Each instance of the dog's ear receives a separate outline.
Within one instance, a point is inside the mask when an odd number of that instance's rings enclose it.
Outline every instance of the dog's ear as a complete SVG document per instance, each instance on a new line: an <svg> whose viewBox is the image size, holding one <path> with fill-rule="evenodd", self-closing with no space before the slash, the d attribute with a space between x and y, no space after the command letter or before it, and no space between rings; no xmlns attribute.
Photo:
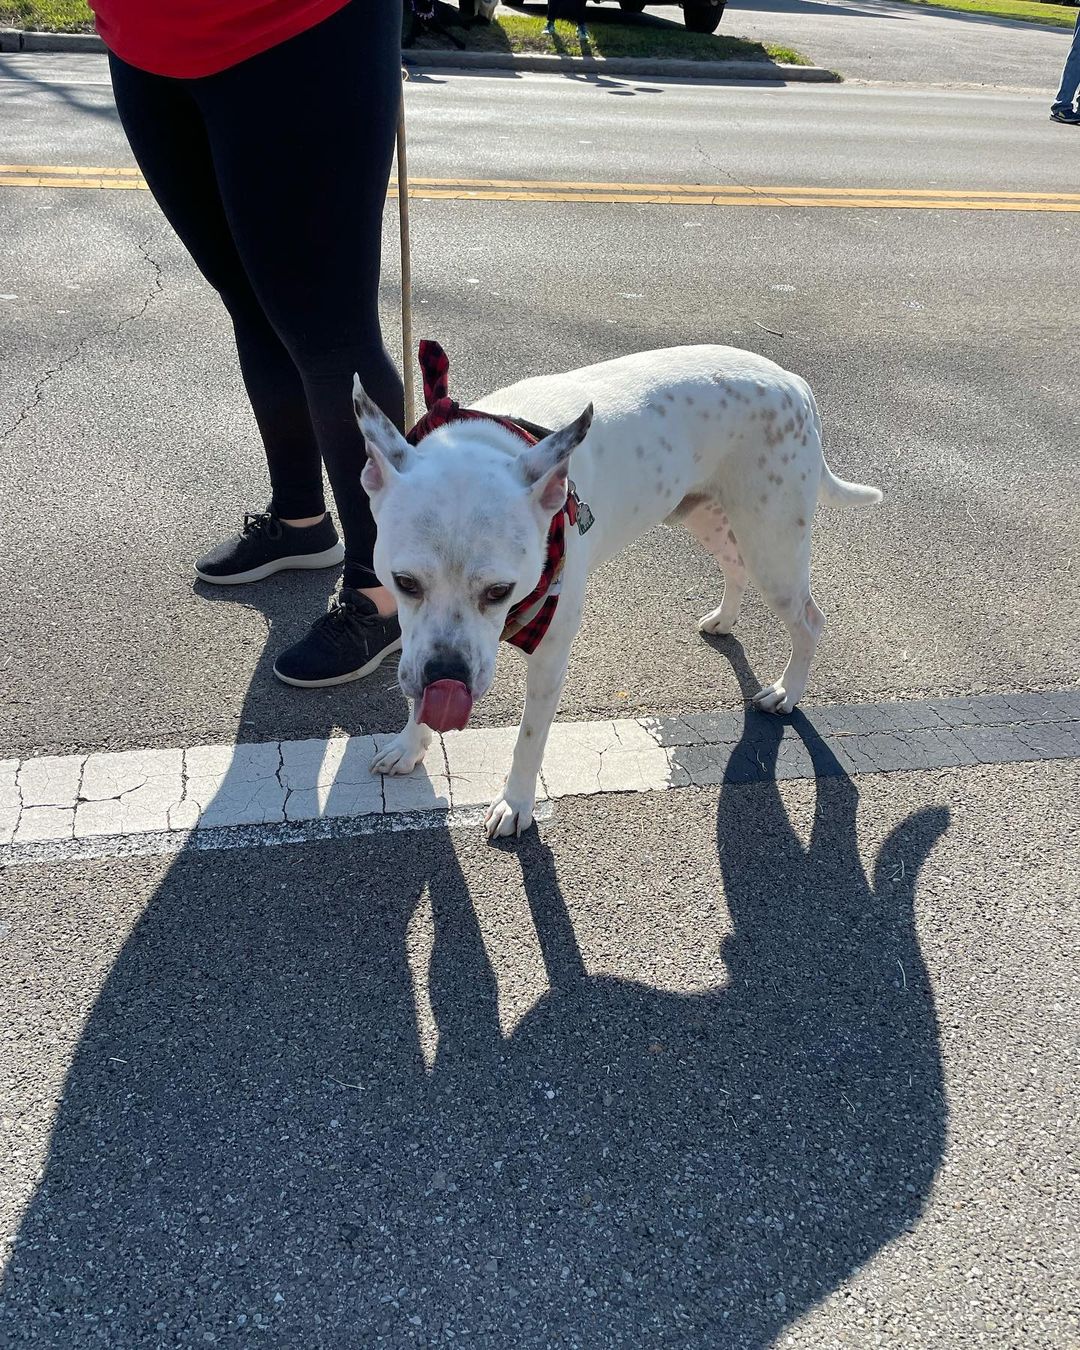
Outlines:
<svg viewBox="0 0 1080 1350"><path fill-rule="evenodd" d="M362 485L371 497L382 491L407 468L412 453L411 448L397 429L365 392L358 376L354 374L353 403L357 423L365 441L368 458L361 476Z"/></svg>
<svg viewBox="0 0 1080 1350"><path fill-rule="evenodd" d="M532 498L545 514L555 514L566 501L569 462L572 452L584 439L591 427L594 405L590 404L575 421L555 431L522 454L518 459Z"/></svg>

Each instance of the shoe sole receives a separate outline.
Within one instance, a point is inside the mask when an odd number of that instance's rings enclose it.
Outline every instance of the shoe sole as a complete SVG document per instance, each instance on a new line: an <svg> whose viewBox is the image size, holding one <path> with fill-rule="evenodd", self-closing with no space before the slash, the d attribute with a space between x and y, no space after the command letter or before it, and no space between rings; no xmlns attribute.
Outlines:
<svg viewBox="0 0 1080 1350"><path fill-rule="evenodd" d="M197 577L207 583L217 585L239 585L262 580L282 570L315 570L338 565L344 561L345 550L341 541L322 552L281 558L244 572L226 575L212 575L204 572L196 565L194 570Z"/></svg>
<svg viewBox="0 0 1080 1350"><path fill-rule="evenodd" d="M272 672L282 683L301 688L322 688L340 685L361 679L373 672L385 658L401 649L400 637L359 669L342 675L320 679L306 680L288 676L280 672L275 664Z"/></svg>

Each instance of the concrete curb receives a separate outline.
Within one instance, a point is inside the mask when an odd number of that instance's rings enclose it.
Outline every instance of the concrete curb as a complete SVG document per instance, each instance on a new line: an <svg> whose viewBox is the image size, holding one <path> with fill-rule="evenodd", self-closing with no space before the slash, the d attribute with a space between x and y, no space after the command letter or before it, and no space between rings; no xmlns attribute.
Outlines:
<svg viewBox="0 0 1080 1350"><path fill-rule="evenodd" d="M584 73L666 78L708 78L718 80L837 82L842 78L836 73L820 67L782 64L769 61L705 61L633 58L570 57L554 55L411 49L402 53L403 64L409 67L494 70L575 74Z"/></svg>
<svg viewBox="0 0 1080 1350"><path fill-rule="evenodd" d="M72 53L103 52L107 49L98 35L91 33L55 33L17 30L13 29L0 29L0 52L43 52L47 51Z"/></svg>
<svg viewBox="0 0 1080 1350"><path fill-rule="evenodd" d="M790 65L765 61L739 61L709 62L686 60L584 57L445 50L406 49L402 54L403 64L411 68L512 71L575 74L604 74L664 78L709 78L717 80L782 82L837 82L840 78L836 73L820 67ZM0 28L0 52L105 52L104 42L95 34L35 32Z"/></svg>

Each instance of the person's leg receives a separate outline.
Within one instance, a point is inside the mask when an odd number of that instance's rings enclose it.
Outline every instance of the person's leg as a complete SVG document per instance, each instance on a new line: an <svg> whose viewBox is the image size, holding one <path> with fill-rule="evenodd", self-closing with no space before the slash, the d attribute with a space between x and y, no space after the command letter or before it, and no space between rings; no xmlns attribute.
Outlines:
<svg viewBox="0 0 1080 1350"><path fill-rule="evenodd" d="M356 1L315 28L234 68L195 83L195 92L205 117L220 193L237 248L260 304L300 372L311 420L334 494L346 542L346 586L367 591L383 610L393 607L392 597L380 590L372 566L375 527L360 478L365 452L352 408L351 385L356 371L369 394L400 428L403 424L403 385L381 339L378 310L383 208L392 159L400 96L400 5L385 2L371 5Z"/></svg>
<svg viewBox="0 0 1080 1350"><path fill-rule="evenodd" d="M1072 43L1063 70L1059 89L1052 105L1052 112L1073 108L1080 85L1080 13L1078 13Z"/></svg>
<svg viewBox="0 0 1080 1350"><path fill-rule="evenodd" d="M275 513L293 524L312 523L325 515L321 460L299 372L257 301L237 252L221 200L203 118L185 82L147 74L110 55L112 82L119 116L133 152L154 197L204 277L218 291L232 318L242 374L266 451Z"/></svg>

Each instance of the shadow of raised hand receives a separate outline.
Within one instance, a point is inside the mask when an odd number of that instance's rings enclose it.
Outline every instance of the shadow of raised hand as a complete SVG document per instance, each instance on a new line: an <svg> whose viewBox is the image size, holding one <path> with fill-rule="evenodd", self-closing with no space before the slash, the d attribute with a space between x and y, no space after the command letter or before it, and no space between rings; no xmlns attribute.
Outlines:
<svg viewBox="0 0 1080 1350"><path fill-rule="evenodd" d="M854 785L843 777L820 783L809 848L798 842L775 784L724 788L716 821L720 861L735 932L724 947L729 982L713 995L682 997L629 981L587 977L548 851L534 839L521 855L525 882L552 989L515 1033L507 1052L516 1069L502 1096L502 1119L527 1118L527 1086L547 1078L558 1087L560 1110L543 1138L547 1164L525 1167L534 1222L547 1233L547 1245L522 1276L544 1289L543 1269L586 1270L614 1343L638 1344L666 1335L676 1344L770 1345L783 1327L916 1220L943 1152L946 1114L933 1003L915 933L911 903L918 869L948 823L943 810L913 815L886 840L869 885L856 852ZM543 1313L567 1333L581 1328L548 1277ZM775 755L783 727L751 713L756 752Z"/></svg>

